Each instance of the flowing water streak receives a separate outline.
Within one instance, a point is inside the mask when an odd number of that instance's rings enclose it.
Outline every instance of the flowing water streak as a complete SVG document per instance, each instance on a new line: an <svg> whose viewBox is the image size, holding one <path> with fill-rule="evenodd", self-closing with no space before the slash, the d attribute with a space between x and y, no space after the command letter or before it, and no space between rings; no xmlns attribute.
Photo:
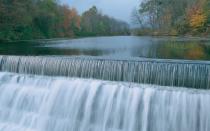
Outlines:
<svg viewBox="0 0 210 131"><path fill-rule="evenodd" d="M195 88L210 89L210 62L199 61L169 60L156 60L136 58L137 59L119 60L105 58L91 57L46 57L40 56L36 57L30 56L0 56L0 70L3 71L22 73L43 75L58 76L80 77L83 78L93 78L105 80L120 81L124 81L141 83L156 84L166 86L189 87Z"/></svg>
<svg viewBox="0 0 210 131"><path fill-rule="evenodd" d="M210 91L194 89L161 87L159 86L117 82L112 82L96 80L75 78L53 77L25 75L6 73L0 72L0 131L210 131L210 115L209 111L210 107L209 103L210 99Z"/></svg>

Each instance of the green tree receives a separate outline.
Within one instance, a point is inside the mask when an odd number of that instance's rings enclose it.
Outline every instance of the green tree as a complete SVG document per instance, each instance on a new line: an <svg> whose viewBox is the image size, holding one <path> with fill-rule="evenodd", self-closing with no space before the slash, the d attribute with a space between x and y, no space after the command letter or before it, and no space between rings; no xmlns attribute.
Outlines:
<svg viewBox="0 0 210 131"><path fill-rule="evenodd" d="M94 6L87 11L82 14L81 21L81 26L82 34L85 35L90 35L94 36L101 35L120 35L127 34L129 33L128 24L115 19L105 15L101 14L95 6Z"/></svg>

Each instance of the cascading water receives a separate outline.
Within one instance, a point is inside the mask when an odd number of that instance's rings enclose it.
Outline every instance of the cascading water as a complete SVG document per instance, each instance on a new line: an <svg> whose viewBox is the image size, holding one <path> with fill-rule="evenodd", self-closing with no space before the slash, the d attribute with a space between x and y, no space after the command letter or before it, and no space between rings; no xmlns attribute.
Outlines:
<svg viewBox="0 0 210 131"><path fill-rule="evenodd" d="M59 77L53 77L26 75L8 73L0 72L0 131L210 131L210 115L209 111L210 107L210 91L206 90L179 88L171 88L152 85L136 84L132 83L114 82L86 79Z"/></svg>
<svg viewBox="0 0 210 131"><path fill-rule="evenodd" d="M74 77L91 78L95 78L105 80L122 81L143 83L163 85L164 86L169 86L186 87L208 89L210 88L210 62L198 61L194 61L164 60L160 60L138 59L140 58L125 60L117 60L101 58L94 58L72 57L41 57L43 56L36 57L10 56L0 56L0 70L3 71L22 73L35 74L42 75L65 76Z"/></svg>

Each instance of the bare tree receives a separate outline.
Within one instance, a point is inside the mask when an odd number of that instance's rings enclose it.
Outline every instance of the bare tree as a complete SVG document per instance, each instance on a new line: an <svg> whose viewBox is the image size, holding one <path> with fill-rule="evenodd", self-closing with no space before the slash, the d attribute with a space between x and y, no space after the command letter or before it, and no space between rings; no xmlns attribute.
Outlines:
<svg viewBox="0 0 210 131"><path fill-rule="evenodd" d="M143 22L142 17L138 10L135 8L134 8L132 12L132 17L131 15L132 19L131 17L132 21L132 22L135 26L142 27L143 26Z"/></svg>

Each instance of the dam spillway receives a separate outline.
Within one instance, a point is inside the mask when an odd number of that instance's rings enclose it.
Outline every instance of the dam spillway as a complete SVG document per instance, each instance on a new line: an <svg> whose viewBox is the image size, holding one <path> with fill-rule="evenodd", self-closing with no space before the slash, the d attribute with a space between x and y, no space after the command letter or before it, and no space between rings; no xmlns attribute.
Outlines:
<svg viewBox="0 0 210 131"><path fill-rule="evenodd" d="M59 77L53 77L17 74L2 72L0 72L0 131L210 131L210 116L209 111L210 107L209 103L210 99L210 91L206 90L169 87L121 82L114 82L88 79Z"/></svg>
<svg viewBox="0 0 210 131"><path fill-rule="evenodd" d="M125 59L114 59L98 57L79 57L49 56L0 56L0 131L210 131L210 115L208 110L210 109L210 62L206 61L170 60L163 60L139 58Z"/></svg>
<svg viewBox="0 0 210 131"><path fill-rule="evenodd" d="M40 75L57 76L79 77L82 78L92 78L105 80L118 81L134 82L139 83L151 84L155 84L165 86L169 86L186 87L200 89L210 89L210 62L206 61L193 61L181 60L183 61L175 60L160 60L139 58L131 59L116 59L85 57L77 57L41 56L0 56L0 70L2 71L11 72Z"/></svg>

